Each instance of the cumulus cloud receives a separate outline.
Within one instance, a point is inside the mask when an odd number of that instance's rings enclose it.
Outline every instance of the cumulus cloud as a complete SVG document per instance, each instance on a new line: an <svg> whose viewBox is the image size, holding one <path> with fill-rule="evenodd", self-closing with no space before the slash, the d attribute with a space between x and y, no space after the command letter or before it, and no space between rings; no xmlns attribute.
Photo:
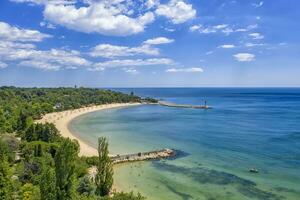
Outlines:
<svg viewBox="0 0 300 200"><path fill-rule="evenodd" d="M255 60L255 56L254 54L246 53L240 53L233 55L235 59L236 60L240 62L250 62Z"/></svg>
<svg viewBox="0 0 300 200"><path fill-rule="evenodd" d="M219 48L228 49L234 48L237 46L230 44L225 44L220 46L219 47Z"/></svg>
<svg viewBox="0 0 300 200"><path fill-rule="evenodd" d="M105 35L123 36L135 34L143 32L146 26L154 21L154 14L151 12L147 12L137 17L132 17L128 16L127 10L117 6L113 4L109 4L99 1L98 3L93 3L86 7L80 7L78 8L73 5L56 5L50 4L45 6L44 15L45 19L52 23L67 27L67 28L78 31L88 33L93 33L91 32L99 33Z"/></svg>
<svg viewBox="0 0 300 200"><path fill-rule="evenodd" d="M12 62L12 61L21 66L28 66L48 70L57 70L64 67L67 68L72 68L80 66L86 66L90 64L90 62L81 57L78 51L56 49L46 50L38 50L35 45L27 42L39 42L46 38L52 37L50 35L44 34L39 32L35 30L23 29L16 27L14 27L4 22L0 22L0 60L7 62Z"/></svg>
<svg viewBox="0 0 300 200"><path fill-rule="evenodd" d="M174 61L170 59L166 58L152 58L150 59L134 59L116 60L110 60L105 62L95 63L94 66L89 68L90 70L95 71L101 71L106 69L106 68L125 67L145 66L166 65L170 65L174 64Z"/></svg>
<svg viewBox="0 0 300 200"><path fill-rule="evenodd" d="M93 48L92 47L92 51L89 54L93 57L102 57L109 58L126 56L145 55L159 55L159 52L160 53L158 48L153 47L153 45L165 44L173 42L175 40L163 37L157 37L159 38L155 38L144 41L142 45L140 46L134 47L122 46L107 44L100 44Z"/></svg>
<svg viewBox="0 0 300 200"><path fill-rule="evenodd" d="M203 69L198 67L193 67L195 68L171 68L166 70L166 72L174 73L183 72L192 73L203 72Z"/></svg>
<svg viewBox="0 0 300 200"><path fill-rule="evenodd" d="M144 44L153 45L166 44L174 42L174 39L171 39L163 37L156 37L158 38L149 39L145 41L144 40Z"/></svg>
<svg viewBox="0 0 300 200"><path fill-rule="evenodd" d="M63 68L75 68L83 66L87 66L91 65L91 62L81 57L80 52L72 50L50 49L52 50L37 50L34 45L30 44L26 44L14 42L4 41L0 41L0 59L8 62L13 61L17 62L19 65L24 66L32 67L47 70L57 70Z"/></svg>
<svg viewBox="0 0 300 200"><path fill-rule="evenodd" d="M256 40L262 39L265 37L259 33L250 33L249 36Z"/></svg>
<svg viewBox="0 0 300 200"><path fill-rule="evenodd" d="M158 0L147 0L145 3L146 7L149 9L159 5L160 3L160 1Z"/></svg>
<svg viewBox="0 0 300 200"><path fill-rule="evenodd" d="M0 39L7 41L29 42L39 42L46 38L50 38L51 36L47 34L42 33L36 30L24 29L12 26L4 22L0 22Z"/></svg>
<svg viewBox="0 0 300 200"><path fill-rule="evenodd" d="M0 69L6 68L8 65L5 63L0 61Z"/></svg>
<svg viewBox="0 0 300 200"><path fill-rule="evenodd" d="M4 50L7 49L34 49L35 47L36 46L32 44L22 43L17 42L5 41L1 41L0 39L0 49Z"/></svg>
<svg viewBox="0 0 300 200"><path fill-rule="evenodd" d="M172 23L177 24L183 23L196 16L196 11L193 7L193 5L185 2L185 0L169 0L166 4L161 4L159 0L145 0L141 1L123 0L10 0L19 3L28 3L32 4L43 5L44 9L43 13L45 21L41 25L49 28L53 28L57 25L63 26L69 29L87 33L97 33L112 36L124 36L131 35L143 32L147 26L153 22L157 16L164 16L171 20Z"/></svg>
<svg viewBox="0 0 300 200"><path fill-rule="evenodd" d="M196 15L196 11L191 4L186 3L184 0L171 0L166 4L160 4L157 8L155 12L156 14L160 16L164 16L170 19L172 23L176 24L180 24L185 22L188 20L193 19Z"/></svg>

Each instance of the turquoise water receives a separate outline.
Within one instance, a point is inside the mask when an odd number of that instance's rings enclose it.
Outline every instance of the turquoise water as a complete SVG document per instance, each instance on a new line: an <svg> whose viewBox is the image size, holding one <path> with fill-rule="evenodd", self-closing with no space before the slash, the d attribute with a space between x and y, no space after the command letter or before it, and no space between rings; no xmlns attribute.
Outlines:
<svg viewBox="0 0 300 200"><path fill-rule="evenodd" d="M115 181L118 188L127 191L138 191L150 199L205 199L209 200L218 199L257 199L261 200L300 199L300 89L234 89L224 88L174 89L118 89L119 91L128 92L133 91L138 95L154 97L177 103L202 104L205 99L213 109L207 110L188 109L164 107L157 105L147 105L121 109L115 109L87 114L76 119L70 124L70 128L80 137L96 147L98 136L108 136L110 147L110 152L114 154L120 154L146 151L163 148L173 148L182 152L177 159L162 161L152 161L119 165L115 169ZM253 167L260 169L258 174L252 174L247 171Z"/></svg>

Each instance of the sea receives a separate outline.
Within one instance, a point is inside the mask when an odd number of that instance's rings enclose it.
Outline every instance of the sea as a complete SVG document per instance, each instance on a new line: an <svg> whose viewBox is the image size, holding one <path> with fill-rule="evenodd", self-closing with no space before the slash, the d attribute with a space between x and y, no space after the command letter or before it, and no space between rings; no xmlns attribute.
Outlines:
<svg viewBox="0 0 300 200"><path fill-rule="evenodd" d="M137 95L144 97L150 97L169 102L181 104L202 105L206 102L212 109L204 110L200 109L168 107L157 105L146 105L117 109L112 109L86 114L75 119L69 124L69 128L79 137L88 143L96 147L98 137L103 136L107 137L109 141L109 149L111 154L127 154L169 148L174 149L178 152L177 157L164 160L145 161L116 165L114 169L114 176L115 184L118 190L138 192L150 200L239 200L300 200L300 88L113 88L112 90L128 93L133 92ZM249 169L257 169L259 173L251 173Z"/></svg>

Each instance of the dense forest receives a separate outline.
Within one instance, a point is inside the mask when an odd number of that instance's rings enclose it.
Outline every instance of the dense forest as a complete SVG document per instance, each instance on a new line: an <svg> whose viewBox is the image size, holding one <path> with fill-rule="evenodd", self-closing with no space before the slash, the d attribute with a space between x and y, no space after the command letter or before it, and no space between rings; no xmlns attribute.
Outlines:
<svg viewBox="0 0 300 200"><path fill-rule="evenodd" d="M108 144L105 138L99 138L99 145L98 149L99 157L78 157L79 147L77 141L64 138L60 136L59 132L54 125L49 123L43 124L35 123L34 120L41 118L42 114L94 105L114 103L140 102L145 101L156 102L152 98L143 99L133 94L125 94L108 90L81 88L30 88L0 87L0 200L13 200L17 199L24 200L83 200L110 199L114 200L141 199L145 197L131 193L112 193L113 175L113 171L111 162L108 156ZM88 168L92 166L97 166L97 173L95 177L91 177L88 173Z"/></svg>

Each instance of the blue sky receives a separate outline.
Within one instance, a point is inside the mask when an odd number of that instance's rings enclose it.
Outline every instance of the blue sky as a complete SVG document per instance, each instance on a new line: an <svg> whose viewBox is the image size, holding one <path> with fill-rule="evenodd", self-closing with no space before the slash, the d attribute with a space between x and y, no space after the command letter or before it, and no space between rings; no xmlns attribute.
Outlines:
<svg viewBox="0 0 300 200"><path fill-rule="evenodd" d="M33 86L72 86L76 85L91 87L241 87L287 87L300 86L300 28L299 24L300 14L300 1L296 0L156 0L1 0L0 5L0 85Z"/></svg>

